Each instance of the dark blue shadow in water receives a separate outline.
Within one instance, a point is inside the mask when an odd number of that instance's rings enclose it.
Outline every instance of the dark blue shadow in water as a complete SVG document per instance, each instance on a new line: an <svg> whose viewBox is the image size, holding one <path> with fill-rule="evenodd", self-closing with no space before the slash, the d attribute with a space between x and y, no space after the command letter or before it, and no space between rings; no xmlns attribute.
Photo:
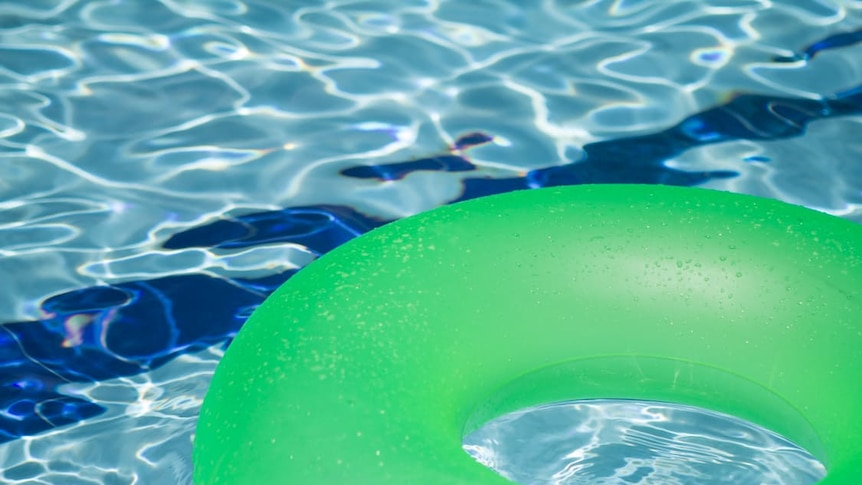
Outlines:
<svg viewBox="0 0 862 485"><path fill-rule="evenodd" d="M773 58L773 62L793 62L813 59L818 52L843 47L847 47L862 42L862 29L858 30L835 34L814 43L808 46L801 51L789 56L780 56Z"/></svg>
<svg viewBox="0 0 862 485"><path fill-rule="evenodd" d="M100 414L103 408L85 399L64 395L56 388L68 382L91 382L138 374L158 367L181 354L199 351L232 338L252 309L291 275L291 271L255 280L230 280L202 274L178 275L146 281L135 281L109 286L86 288L54 296L42 304L46 316L43 320L6 323L0 326L0 410L0 442L33 434Z"/></svg>
<svg viewBox="0 0 862 485"><path fill-rule="evenodd" d="M162 245L167 249L180 249L194 247L229 248L241 248L258 245L278 243L289 243L301 245L316 255L325 253L341 244L382 224L380 220L365 216L348 207L331 205L322 205L313 207L297 207L276 211L269 211L250 214L235 218L222 219L206 225L181 232L172 236Z"/></svg>
<svg viewBox="0 0 862 485"><path fill-rule="evenodd" d="M73 423L102 413L104 408L86 399L62 394L57 386L73 382L95 382L149 371L183 354L200 351L216 344L229 342L253 310L296 271L292 270L255 279L230 279L204 274L189 274L79 289L51 297L40 305L45 318L37 321L11 322L0 325L0 410L0 442L36 434L55 427ZM207 226L183 232L168 240L170 247L207 246L233 248L272 243L299 243L315 254L321 254L383 223L346 207L320 206L251 214L235 219L217 221Z"/></svg>
<svg viewBox="0 0 862 485"><path fill-rule="evenodd" d="M199 351L220 343L227 344L250 314L270 293L294 273L289 271L256 279L228 279L206 274L187 274L80 289L48 298L41 306L45 317L36 321L10 322L0 325L0 443L97 416L105 409L82 396L65 395L58 387L70 382L94 382L151 371L182 354ZM521 189L590 183L640 183L688 186L737 175L729 171L688 172L665 166L667 160L695 147L732 140L777 140L801 135L811 120L862 113L862 85L820 101L816 100L742 94L723 105L690 116L677 125L657 133L586 144L584 158L569 163L533 170L525 176L496 179L477 176L464 180L463 192L455 201ZM321 205L255 213L223 219L173 235L163 246L168 249L199 247L234 249L266 244L298 244L319 255L388 221L375 219L343 206ZM419 170L458 172L476 169L464 153L468 148L492 141L491 135L471 133L460 138L447 152L414 161L353 167L341 172L348 177L393 181ZM807 59L825 49L862 42L862 35L858 32L830 37L805 49Z"/></svg>

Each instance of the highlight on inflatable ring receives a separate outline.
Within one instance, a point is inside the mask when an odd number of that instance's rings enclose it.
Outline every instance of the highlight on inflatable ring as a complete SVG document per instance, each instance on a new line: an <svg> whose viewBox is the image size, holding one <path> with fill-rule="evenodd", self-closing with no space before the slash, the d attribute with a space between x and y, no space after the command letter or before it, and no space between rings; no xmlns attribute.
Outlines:
<svg viewBox="0 0 862 485"><path fill-rule="evenodd" d="M299 272L257 309L223 356L204 403L195 438L195 484L425 484L502 485L510 482L472 459L462 448L462 437L498 415L540 404L594 398L617 398L687 404L740 417L778 433L808 450L827 467L827 485L859 485L862 477L862 225L773 200L701 189L609 184L520 191L446 206L383 226L332 251Z"/></svg>

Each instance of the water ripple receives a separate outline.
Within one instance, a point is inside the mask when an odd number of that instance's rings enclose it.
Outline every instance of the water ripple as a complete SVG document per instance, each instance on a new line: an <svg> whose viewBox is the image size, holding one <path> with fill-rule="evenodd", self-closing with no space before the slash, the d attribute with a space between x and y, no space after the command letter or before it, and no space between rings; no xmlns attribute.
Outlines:
<svg viewBox="0 0 862 485"><path fill-rule="evenodd" d="M3 481L58 483L180 483L187 481L193 416L222 346L268 292L318 255L379 224L461 198L535 186L608 181L691 184L783 199L862 222L862 157L860 105L862 1L781 0L647 0L447 1L189 0L133 1L44 0L0 3L0 274L6 275L0 303L3 330L33 337L9 344L17 357L51 391L45 411L67 405L77 413L63 430L39 421L0 448ZM191 310L201 289L233 298L205 321ZM664 472L636 457L617 466L635 480ZM654 429L632 431L628 439L652 450L668 444ZM704 444L682 434L675 441L687 457L702 456ZM569 477L591 459L584 450L558 476ZM459 147L459 136L480 132L486 142ZM714 442L711 453L742 453ZM184 353L216 344L196 360ZM109 346L93 335L101 328L111 337ZM729 444L748 436L726 436ZM101 379L98 383L60 382Z"/></svg>
<svg viewBox="0 0 862 485"><path fill-rule="evenodd" d="M705 483L716 484L809 485L823 478L826 471L813 457L779 436L732 417L688 406L641 402L592 400L541 406L509 414L496 419L464 438L464 448L477 460L513 481L526 485L634 484L691 485Z"/></svg>

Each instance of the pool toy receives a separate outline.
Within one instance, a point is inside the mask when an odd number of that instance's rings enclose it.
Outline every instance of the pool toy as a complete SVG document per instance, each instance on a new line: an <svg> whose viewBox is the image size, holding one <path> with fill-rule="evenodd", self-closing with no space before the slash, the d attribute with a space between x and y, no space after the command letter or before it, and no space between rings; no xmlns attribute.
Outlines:
<svg viewBox="0 0 862 485"><path fill-rule="evenodd" d="M497 415L543 403L596 398L621 398L689 404L733 415L773 430L807 449L827 467L826 485L862 484L862 251L862 225L781 202L702 189L627 185L596 185L521 191L450 205L380 227L328 253L293 277L256 310L225 354L204 403L195 438L195 484L505 484L510 482L470 458L461 448L462 437Z"/></svg>

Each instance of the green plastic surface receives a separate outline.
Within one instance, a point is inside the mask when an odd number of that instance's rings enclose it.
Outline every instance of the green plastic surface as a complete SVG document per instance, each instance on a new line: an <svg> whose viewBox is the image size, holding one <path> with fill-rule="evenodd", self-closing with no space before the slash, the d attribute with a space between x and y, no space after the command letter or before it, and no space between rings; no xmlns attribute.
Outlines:
<svg viewBox="0 0 862 485"><path fill-rule="evenodd" d="M862 476L862 225L772 200L692 188L610 185L569 187L517 192L451 205L386 225L332 251L291 278L253 314L223 357L205 399L195 439L195 484L501 485L509 482L471 458L461 448L463 434L504 413L540 403L589 398L627 398L688 404L734 415L771 429L809 450L828 467L824 485L860 485Z"/></svg>

